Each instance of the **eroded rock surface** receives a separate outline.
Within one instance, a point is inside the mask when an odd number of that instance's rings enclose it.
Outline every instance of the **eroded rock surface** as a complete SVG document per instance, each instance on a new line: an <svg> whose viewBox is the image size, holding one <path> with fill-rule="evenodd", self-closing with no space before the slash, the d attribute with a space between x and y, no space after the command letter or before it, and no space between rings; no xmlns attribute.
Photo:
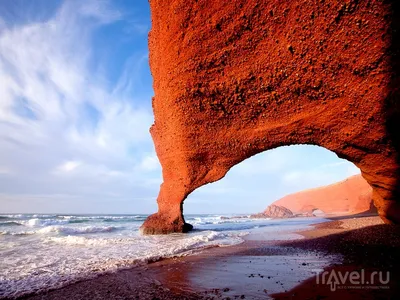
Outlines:
<svg viewBox="0 0 400 300"><path fill-rule="evenodd" d="M292 211L287 208L286 207L272 204L266 208L264 212L255 215L251 215L252 218L289 218L294 217L294 215Z"/></svg>
<svg viewBox="0 0 400 300"><path fill-rule="evenodd" d="M182 204L187 195L200 186L221 179L232 166L255 154L281 146L297 144L319 145L352 162L361 169L363 176L373 188L373 200L384 222L400 222L399 197L399 130L400 126L399 75L399 4L394 1L367 0L363 1L350 0L270 1L241 0L231 1L150 0L152 15L152 29L149 35L150 65L154 80L155 95L153 102L155 122L150 131L163 169L163 181L158 198L158 212L147 219L142 228L144 233L182 232L187 230L182 213Z"/></svg>

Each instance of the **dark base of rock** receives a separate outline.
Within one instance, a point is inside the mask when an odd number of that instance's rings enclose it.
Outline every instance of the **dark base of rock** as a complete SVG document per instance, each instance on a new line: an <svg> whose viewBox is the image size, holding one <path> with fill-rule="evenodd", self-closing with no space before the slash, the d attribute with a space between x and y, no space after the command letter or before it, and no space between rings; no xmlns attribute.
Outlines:
<svg viewBox="0 0 400 300"><path fill-rule="evenodd" d="M172 218L168 216L164 216L157 213L156 214L150 215L143 224L140 229L140 232L145 235L169 234L172 233L187 233L193 229L192 225L184 221L183 217Z"/></svg>

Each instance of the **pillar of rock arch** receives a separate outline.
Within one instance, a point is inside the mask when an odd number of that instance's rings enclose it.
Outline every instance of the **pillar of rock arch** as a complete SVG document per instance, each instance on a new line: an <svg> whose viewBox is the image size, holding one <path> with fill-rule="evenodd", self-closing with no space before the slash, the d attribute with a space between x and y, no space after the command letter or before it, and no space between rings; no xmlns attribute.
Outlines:
<svg viewBox="0 0 400 300"><path fill-rule="evenodd" d="M395 1L369 0L298 0L288 1L270 0L262 1L250 0L218 1L196 0L150 0L152 16L152 29L149 35L150 65L154 80L155 95L153 102L155 121L150 129L163 170L163 179L158 198L158 212L150 216L141 227L144 234L186 232L192 227L185 223L182 213L183 202L189 193L202 185L221 179L231 167L251 156L266 150L285 145L304 144L319 145L352 162L361 169L363 177L373 186L373 200L384 222L400 223L399 186L399 125L400 115L398 91L398 45L400 38L396 38L399 18Z"/></svg>

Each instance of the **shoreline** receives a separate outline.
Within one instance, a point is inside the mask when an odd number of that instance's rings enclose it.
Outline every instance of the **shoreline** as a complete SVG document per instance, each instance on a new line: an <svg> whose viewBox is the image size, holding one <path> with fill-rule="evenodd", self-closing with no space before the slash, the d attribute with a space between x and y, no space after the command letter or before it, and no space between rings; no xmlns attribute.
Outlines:
<svg viewBox="0 0 400 300"><path fill-rule="evenodd" d="M44 299L169 299L236 299L291 299L318 298L322 297L334 299L345 297L372 299L376 297L392 297L399 294L399 273L394 266L400 262L399 226L391 225L383 225L379 217L359 216L355 218L345 216L332 218L328 221L311 225L311 229L293 232L304 237L302 239L265 241L261 239L246 239L242 244L226 247L219 247L203 250L194 255L165 259L143 266L139 266L68 285L55 290L18 298L35 300ZM327 271L351 271L365 269L368 275L375 270L389 270L391 276L388 288L371 290L366 288L358 289L347 288L331 292L329 284L316 284L316 269Z"/></svg>

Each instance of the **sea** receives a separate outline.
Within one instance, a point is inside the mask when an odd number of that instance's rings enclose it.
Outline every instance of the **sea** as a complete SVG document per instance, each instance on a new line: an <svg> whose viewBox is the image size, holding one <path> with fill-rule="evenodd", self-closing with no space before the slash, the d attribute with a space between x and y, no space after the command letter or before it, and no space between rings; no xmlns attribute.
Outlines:
<svg viewBox="0 0 400 300"><path fill-rule="evenodd" d="M246 237L256 232L268 233L262 236L269 240L281 240L302 238L293 231L304 229L314 223L321 222L321 218L263 219L254 219L241 215L202 214L194 215L185 215L185 220L194 226L194 230L187 234L175 234L152 236L141 235L139 228L148 215L138 214L116 215L73 215L51 214L2 214L0 218L0 298L12 298L57 288L79 281L96 277L103 274L157 261L161 259L195 254L209 247L226 247L242 243Z"/></svg>

